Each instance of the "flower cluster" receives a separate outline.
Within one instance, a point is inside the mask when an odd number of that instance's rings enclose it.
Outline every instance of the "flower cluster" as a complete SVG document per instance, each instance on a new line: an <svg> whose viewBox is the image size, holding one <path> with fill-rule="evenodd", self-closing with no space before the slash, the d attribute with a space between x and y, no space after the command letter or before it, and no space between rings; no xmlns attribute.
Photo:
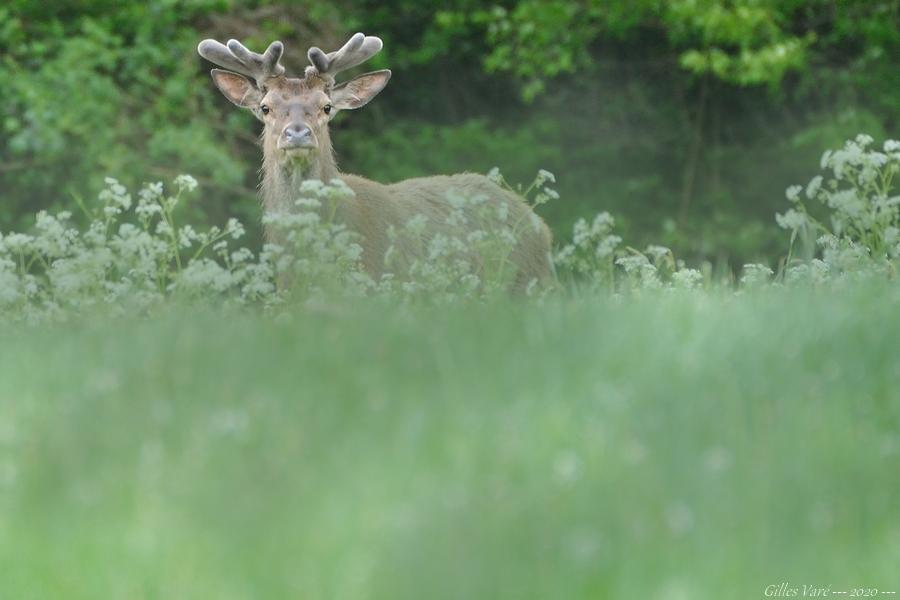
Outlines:
<svg viewBox="0 0 900 600"><path fill-rule="evenodd" d="M873 148L873 138L860 133L855 139L847 141L841 149L824 152L819 166L830 173L814 176L805 187L796 185L787 189L786 196L793 206L784 213L775 215L778 225L791 232L790 249L785 276L787 282L803 281L820 283L828 279L875 275L896 272L896 263L900 256L900 197L895 188L894 179L900 171L900 142L888 139L880 150ZM796 243L815 239L815 248L806 248L806 259L796 259L794 253ZM816 213L804 204L804 195L806 200L816 200L821 206ZM828 221L813 216L825 210Z"/></svg>
<svg viewBox="0 0 900 600"><path fill-rule="evenodd" d="M361 236L344 225L341 207L354 193L343 181L304 181L290 210L262 216L270 235L259 253L233 245L246 234L243 225L233 218L223 227L200 228L177 222L178 208L198 187L195 179L183 174L173 181L170 192L159 182L147 184L133 195L116 179L108 178L95 206L80 205L88 221L79 228L71 212L38 213L33 232L0 234L0 318L35 320L59 318L101 305L122 312L146 312L170 298L237 305L258 304L268 308L290 300L302 302L339 296L380 295L407 301L444 302L465 299L482 299L509 289L517 274L511 256L526 228L541 228L539 219L516 217L510 205L491 203L482 195L447 194L449 210L436 225L420 215L387 234L391 242L383 259L385 271L376 282L363 268ZM517 189L535 206L557 196L547 185L556 179L544 170L526 190ZM506 185L498 173L495 180Z"/></svg>
<svg viewBox="0 0 900 600"><path fill-rule="evenodd" d="M579 219L574 225L572 242L563 246L556 254L555 261L559 270L570 277L574 284L614 291L634 291L657 289L695 289L704 282L704 275L698 270L686 268L683 261L676 260L670 249L657 245L650 245L642 252L628 246L622 247L622 238L613 233L615 222L608 212L601 212L589 223L584 219Z"/></svg>
<svg viewBox="0 0 900 600"><path fill-rule="evenodd" d="M71 212L65 211L52 215L44 211L38 212L33 233L0 234L0 317L30 320L58 318L99 305L109 306L117 311L146 311L172 295L183 298L218 296L236 304L275 296L270 266L245 249L229 250L229 241L240 239L244 234L243 226L232 218L223 229L215 226L199 233L193 226L176 224L175 210L184 197L197 188L197 182L189 175L181 175L174 180L174 193L166 195L162 183L148 184L137 193L137 203L123 185L109 177L95 207L80 205L88 221L85 227L76 227Z"/></svg>
<svg viewBox="0 0 900 600"><path fill-rule="evenodd" d="M374 283L364 271L362 265L362 248L360 235L348 229L337 217L342 203L353 197L354 193L343 181L335 179L327 183L316 180L303 181L293 208L289 211L265 214L262 221L275 233L263 249L260 262L272 265L272 269L284 292L303 300L318 300L335 295L361 295L371 289Z"/></svg>
<svg viewBox="0 0 900 600"><path fill-rule="evenodd" d="M590 224L582 217L574 225L572 242L563 246L556 254L555 261L557 267L592 285L612 285L615 277L615 257L622 241L621 237L612 233L615 223L613 218L608 212L601 212L595 216Z"/></svg>
<svg viewBox="0 0 900 600"><path fill-rule="evenodd" d="M512 257L523 235L540 234L541 222L532 212L519 211L510 204L489 202L485 196L448 192L446 213L415 216L400 226L389 229L382 273L374 280L363 268L362 238L343 223L342 206L354 193L342 180L304 182L290 210L262 217L271 234L259 253L233 245L246 234L243 225L233 218L222 227L199 228L177 222L178 206L198 188L195 178L180 174L167 192L162 183L148 183L133 196L119 181L109 177L94 206L79 205L86 218L79 226L71 211L38 213L31 232L0 234L0 319L34 320L57 319L98 306L121 312L146 312L169 298L270 307L293 301L365 295L386 297L392 301L439 303L483 299L508 291L514 282L530 294L538 289L536 282L519 282ZM738 282L742 289L778 284L822 283L896 274L900 251L900 199L893 183L900 169L900 141L888 140L880 151L872 148L873 138L861 134L838 150L825 152L820 165L828 173L815 176L806 186L791 186L785 194L792 207L775 217L778 225L792 232L786 267L777 274L766 264L745 264ZM609 213L601 212L591 220L578 219L570 242L562 245L553 258L562 280L578 288L622 294L653 290L695 289L711 285L709 270L688 269L668 248L652 245L641 251L624 244ZM529 186L512 188L494 168L487 177L526 199L532 209L558 198L554 174L541 170ZM819 203L812 212L803 202L813 200ZM795 247L806 243L805 251L795 254Z"/></svg>

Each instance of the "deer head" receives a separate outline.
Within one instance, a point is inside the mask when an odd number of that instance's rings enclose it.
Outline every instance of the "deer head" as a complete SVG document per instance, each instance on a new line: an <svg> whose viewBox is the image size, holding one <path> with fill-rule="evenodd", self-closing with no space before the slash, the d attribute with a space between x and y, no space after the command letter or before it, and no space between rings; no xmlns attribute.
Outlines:
<svg viewBox="0 0 900 600"><path fill-rule="evenodd" d="M212 69L211 74L218 89L233 103L249 110L264 124L263 143L266 161L273 160L284 168L324 161L331 165L331 146L327 123L341 110L363 107L384 88L391 76L389 69L370 72L336 85L335 76L340 72L359 65L380 51L383 44L379 38L356 33L340 50L327 53L316 47L309 48L308 55L310 63L302 78L288 78L280 61L284 49L281 41L272 42L263 54L253 53L236 40L230 40L224 45L208 38L199 44L198 51L201 56L224 69Z"/></svg>

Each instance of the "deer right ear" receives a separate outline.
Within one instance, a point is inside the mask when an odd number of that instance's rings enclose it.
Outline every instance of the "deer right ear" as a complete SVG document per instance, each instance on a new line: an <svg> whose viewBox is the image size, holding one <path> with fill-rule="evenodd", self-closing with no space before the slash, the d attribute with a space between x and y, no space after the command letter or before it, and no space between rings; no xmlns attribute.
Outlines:
<svg viewBox="0 0 900 600"><path fill-rule="evenodd" d="M262 92L251 81L245 77L236 73L229 71L217 69L211 69L211 75L215 84L225 97L239 107L254 109L258 106L263 96Z"/></svg>
<svg viewBox="0 0 900 600"><path fill-rule="evenodd" d="M362 107L377 95L387 84L391 76L391 70L384 69L360 75L335 87L330 95L334 106L339 109L354 109Z"/></svg>

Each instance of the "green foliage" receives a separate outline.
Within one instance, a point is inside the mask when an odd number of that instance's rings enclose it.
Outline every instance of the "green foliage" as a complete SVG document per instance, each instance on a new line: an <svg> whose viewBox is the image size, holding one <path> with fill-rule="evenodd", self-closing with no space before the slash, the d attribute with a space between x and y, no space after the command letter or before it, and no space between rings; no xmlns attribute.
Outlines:
<svg viewBox="0 0 900 600"><path fill-rule="evenodd" d="M217 96L194 49L202 37L238 37L257 47L278 36L286 42L289 71L300 71L307 46L337 44L358 28L383 36L387 45L371 66L394 68L394 80L379 100L336 125L335 144L344 168L383 180L423 174L486 170L497 164L514 180L523 180L542 165L561 175L560 191L570 201L547 210L555 230L566 231L582 215L606 210L616 215L622 233L641 247L659 239L690 260L706 259L730 267L774 253L779 240L768 216L777 209L779 190L798 177L814 154L858 131L889 137L900 121L894 57L898 51L898 6L894 0L684 1L507 0L499 3L460 0L434 5L407 0L326 3L216 0L91 1L39 3L17 0L0 7L0 87L5 91L0 113L0 227L23 228L38 210L71 210L75 197L93 197L106 177L114 175L130 188L189 171L205 186L205 201L188 206L191 220L221 223L234 216L247 223L250 247L261 247L254 190L258 165L257 124Z"/></svg>
<svg viewBox="0 0 900 600"><path fill-rule="evenodd" d="M720 79L743 85L779 82L787 71L801 69L807 64L806 50L815 41L815 33L811 31L800 37L785 29L791 25L791 13L796 8L783 2L751 0L743 0L726 4L712 1L677 0L666 4L664 18L669 22L675 37L694 47L682 52L680 60L682 66L697 74L711 73Z"/></svg>
<svg viewBox="0 0 900 600"><path fill-rule="evenodd" d="M136 204L124 186L110 178L95 207L81 206L90 223L83 229L73 226L71 212L38 212L33 233L0 233L0 318L34 321L65 318L96 306L110 305L119 313L151 311L171 299L192 299L214 304L278 306L368 296L392 303L451 304L461 301L485 301L506 295L517 278L512 252L532 228L540 232L541 222L535 213L514 220L509 204L489 204L484 196L466 196L450 189L440 232L429 237L426 216L418 215L386 233L390 242L382 258L386 271L376 276L363 269L361 237L337 218L341 204L354 194L342 180L304 182L290 211L263 215L263 223L271 228L272 238L257 255L248 248L231 248L227 240L244 236L244 226L233 217L224 228L203 228L177 222L176 209L184 194L196 190L197 180L183 174L174 180L175 194L166 196L161 182L141 188ZM831 228L820 223L800 201L801 186L791 186L786 194L795 207L775 217L778 225L791 231L790 248L778 282L828 284L895 277L900 263L900 201L894 178L900 170L900 141L886 140L883 152L868 149L874 139L861 134L838 150L826 152L820 163L834 172L828 181L817 175L806 188L806 196L828 206ZM643 252L624 244L609 213L601 212L589 223L583 218L576 221L571 242L563 243L553 258L562 285L538 287L538 280L527 282L526 295L622 294L732 286L731 272L714 275L708 262L693 269L665 246L650 244ZM488 176L498 184L516 192L535 210L559 198L553 174L541 169L529 186L512 188L495 167ZM767 264L747 263L740 277L740 291L772 284L775 272ZM821 260L810 247L794 258L794 244L812 239L814 233L820 233Z"/></svg>
<svg viewBox="0 0 900 600"><path fill-rule="evenodd" d="M788 71L804 69L808 63L808 51L817 39L817 30L805 23L807 14L826 9L821 2L784 2L773 0L739 0L728 2L717 0L690 0L619 2L592 0L577 2L566 0L525 0L513 3L510 9L500 6L478 10L442 11L435 20L437 26L455 30L464 22L483 28L492 49L485 59L485 66L490 70L509 71L526 80L523 94L530 99L545 89L545 81L561 73L571 73L591 63L590 43L603 35L622 36L631 35L641 27L662 27L671 47L678 52L680 65L689 71L698 74L710 73L721 80L741 85L778 84ZM846 36L880 40L895 44L896 40L883 29L884 19L896 18L896 6L889 2L872 2L866 7L857 1L836 6L834 19L840 23ZM849 14L863 20L852 26Z"/></svg>
<svg viewBox="0 0 900 600"><path fill-rule="evenodd" d="M67 205L65 197L99 187L105 176L118 173L130 185L157 175L190 171L226 189L243 185L245 167L217 137L223 127L201 116L211 110L211 95L198 85L197 63L193 55L198 33L192 23L212 11L223 8L223 2L193 2L188 8L171 2L131 3L106 7L98 3L85 10L79 4L55 6L35 22L37 7L32 2L5 8L8 21L0 36L4 57L0 70L0 86L5 90L1 121L6 134L0 150L3 154L4 211L0 215L0 223L13 224L15 218L36 210Z"/></svg>

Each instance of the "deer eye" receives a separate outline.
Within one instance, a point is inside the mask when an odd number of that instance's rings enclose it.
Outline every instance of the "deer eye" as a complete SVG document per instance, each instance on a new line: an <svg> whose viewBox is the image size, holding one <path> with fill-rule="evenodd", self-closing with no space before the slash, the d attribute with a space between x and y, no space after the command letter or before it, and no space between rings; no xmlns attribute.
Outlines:
<svg viewBox="0 0 900 600"><path fill-rule="evenodd" d="M330 113L332 109L332 105L330 104L326 104L323 108L323 110L326 115L330 114Z"/></svg>
<svg viewBox="0 0 900 600"><path fill-rule="evenodd" d="M270 108L266 105L261 105L260 109L262 113L262 114L266 115L270 112Z"/></svg>

